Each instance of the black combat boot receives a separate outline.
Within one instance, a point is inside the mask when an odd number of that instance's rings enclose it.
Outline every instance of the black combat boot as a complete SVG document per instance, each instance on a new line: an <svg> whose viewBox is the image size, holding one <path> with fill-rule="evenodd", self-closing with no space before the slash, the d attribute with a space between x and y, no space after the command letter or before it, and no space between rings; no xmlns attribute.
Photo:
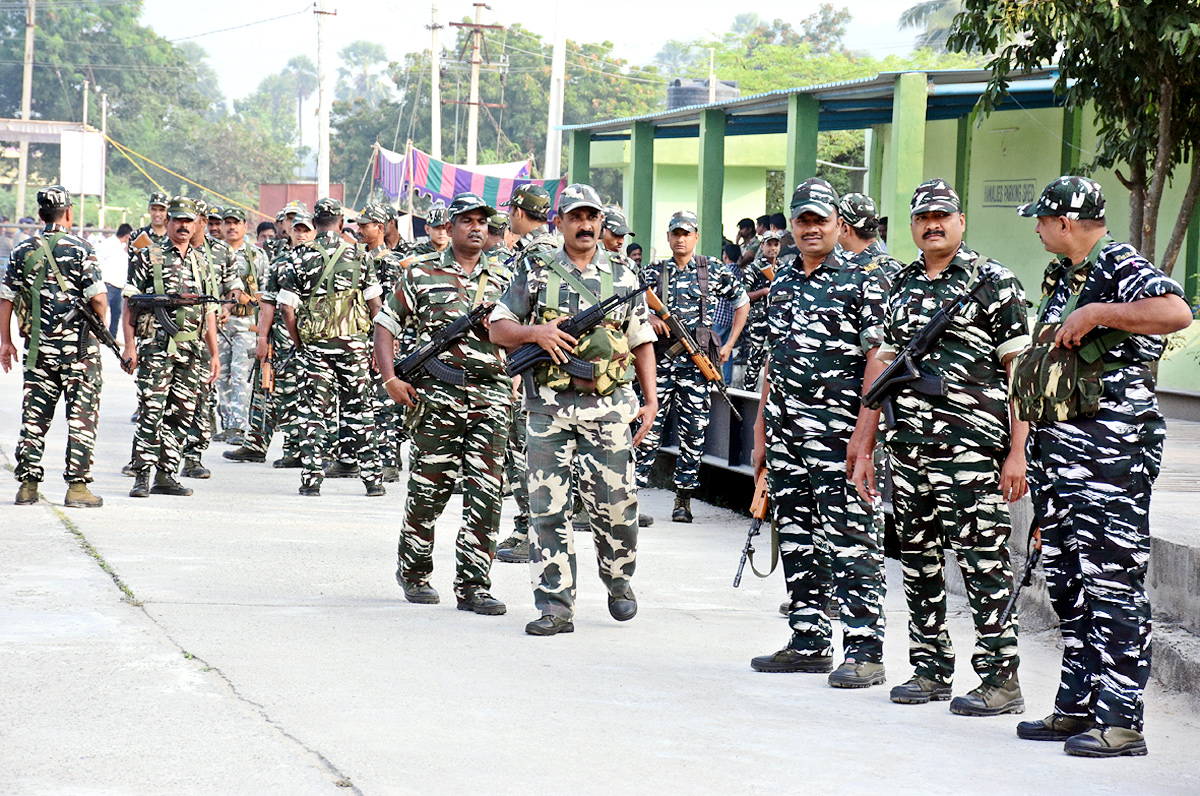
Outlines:
<svg viewBox="0 0 1200 796"><path fill-rule="evenodd" d="M674 507L672 514L672 521L682 523L692 523L693 517L690 506L691 490L681 490L677 491Z"/></svg>

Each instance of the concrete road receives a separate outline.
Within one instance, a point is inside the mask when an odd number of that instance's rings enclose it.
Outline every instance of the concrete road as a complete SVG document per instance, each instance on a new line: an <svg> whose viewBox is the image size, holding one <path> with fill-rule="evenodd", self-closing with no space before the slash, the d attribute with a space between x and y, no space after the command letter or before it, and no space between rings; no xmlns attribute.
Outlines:
<svg viewBox="0 0 1200 796"><path fill-rule="evenodd" d="M747 521L733 513L699 504L692 526L669 523L670 494L650 489L643 500L660 521L642 533L635 584L640 614L624 625L609 618L589 539L578 539L581 581L575 634L549 638L526 637L522 626L535 616L527 566L495 564L494 593L509 605L505 617L482 617L455 610L451 588L457 505L438 523L434 583L444 598L440 606L407 605L393 578L404 485L389 485L386 498L367 499L358 480L327 481L321 499L297 497L298 473L221 460L219 444L205 457L214 474L189 498L129 499L130 480L117 474L129 453L134 388L108 356L94 489L107 500L101 510L62 509L62 417L52 431L41 504L16 508L5 491L0 518L0 794L445 794L464 793L1194 794L1200 791L1197 707L1188 699L1150 688L1147 721L1149 757L1102 761L1067 757L1059 744L1018 741L1013 730L1018 717L967 718L950 715L945 704L894 706L884 686L858 692L830 689L823 676L755 674L747 662L784 646L789 631L776 610L784 594L780 575L730 588ZM1021 678L1031 719L1050 712L1058 675L1058 650L1051 634L1023 636ZM894 566L889 572L887 663L890 685L908 679L903 598ZM0 374L0 449L10 466L19 426L20 378ZM952 632L960 653L956 694L977 685L969 664L972 634L963 601L954 601ZM512 502L505 505L504 531L511 527Z"/></svg>

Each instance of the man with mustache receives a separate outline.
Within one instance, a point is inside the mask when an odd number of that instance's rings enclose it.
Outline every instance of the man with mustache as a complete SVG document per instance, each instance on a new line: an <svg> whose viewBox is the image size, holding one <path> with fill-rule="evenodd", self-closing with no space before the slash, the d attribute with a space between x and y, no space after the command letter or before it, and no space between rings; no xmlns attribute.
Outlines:
<svg viewBox="0 0 1200 796"><path fill-rule="evenodd" d="M490 568L494 556L502 505L501 480L511 400L511 380L505 373L505 355L478 326L441 356L442 363L463 371L463 385L449 384L423 371L412 383L398 379L390 356L380 356L376 362L391 400L408 407L413 449L404 522L399 540L396 577L409 603L438 604L440 597L429 581L433 566L434 523L446 506L460 472L464 480L464 518L457 540L457 569L454 588L458 609L485 615L504 615L506 606L490 594ZM389 353L405 322L414 324L418 346L428 343L437 333L482 304L497 301L507 283L498 261L485 255L489 217L497 212L474 193L458 194L447 210L450 244L446 250L417 257L401 275L391 311L375 315L375 350Z"/></svg>
<svg viewBox="0 0 1200 796"><path fill-rule="evenodd" d="M638 504L634 473L633 447L644 437L657 410L654 388L653 333L643 297L614 309L602 325L579 341L559 329L559 321L615 294L641 290L637 277L624 259L615 259L598 244L603 219L601 199L590 185L572 184L562 191L558 216L564 244L554 252L533 253L521 259L512 282L492 315L491 340L510 349L533 342L548 352L554 364L537 365L525 378L525 407L529 414L527 450L532 531L531 569L534 582L534 600L541 617L525 625L527 634L544 636L572 632L577 575L573 533L568 521L572 469L579 469L578 490L591 522L601 579L607 590L610 615L619 622L633 619L638 608L630 583L635 568L638 525ZM595 363L604 377L586 381L570 376L556 366L567 362L567 352L575 352ZM629 382L635 373L648 402L640 408ZM639 434L632 435L630 423L641 420ZM585 354L594 345L596 357Z"/></svg>
<svg viewBox="0 0 1200 796"><path fill-rule="evenodd" d="M909 681L890 690L893 703L917 704L950 699L955 657L946 623L946 588L943 550L953 548L961 568L977 636L972 664L982 683L950 704L951 713L982 716L1024 712L1024 703L1017 675L1017 641L1014 620L998 621L1013 587L1008 546L1010 519L1005 502L1015 502L1027 492L1024 447L1029 425L1010 416L1007 366L1030 342L1023 289L1011 271L963 245L966 222L957 193L945 181L936 179L916 187L911 203L911 231L921 256L896 274L884 308L884 340L875 359L868 363L865 385L869 385L941 307L983 282L982 288L957 316L921 366L926 373L941 380L944 395L929 395L905 388L894 400L896 424L885 435L893 468L894 507L901 541L901 561L909 615L909 658L915 672ZM875 500L872 453L874 428L862 435L853 478L863 499Z"/></svg>
<svg viewBox="0 0 1200 796"><path fill-rule="evenodd" d="M871 274L842 260L835 251L840 225L837 196L829 182L814 177L798 185L791 202L792 230L801 256L781 268L769 288L766 312L769 345L760 412L755 425L754 465L768 473L773 514L790 601L788 618L793 634L784 650L751 660L756 671L827 673L833 669L832 627L824 611L832 595L840 609L845 661L827 680L832 687L861 688L883 683L883 559L872 507L858 498L846 477L847 452L860 418L860 399L866 359L882 340L878 305L867 299ZM762 248L780 244L774 232L766 233Z"/></svg>
<svg viewBox="0 0 1200 796"><path fill-rule="evenodd" d="M690 332L718 370L729 358L749 315L749 299L738 278L718 262L693 254L698 241L698 219L694 212L685 210L674 213L668 224L668 237L673 257L649 264L643 274L666 308ZM657 405L662 408L638 450L638 482L641 487L647 486L661 439L662 423L673 404L676 408L680 452L674 474L676 498L671 520L677 522L692 523L690 497L699 486L699 468L711 404L710 386L696 365L685 352L658 361ZM715 333L717 298L726 299L734 309L734 315L729 340L720 345ZM669 329L661 319L653 315L651 323L660 340L668 346Z"/></svg>
<svg viewBox="0 0 1200 796"><path fill-rule="evenodd" d="M300 454L302 471L299 493L304 496L318 496L325 476L324 463L336 455L337 433L328 429L329 419L341 415L357 454L359 474L370 497L386 494L382 484L368 374L371 319L380 309L382 291L374 270L364 262L362 248L342 240L343 212L340 202L327 196L315 203L313 216L317 234L313 240L298 246L280 276L276 300L301 363Z"/></svg>

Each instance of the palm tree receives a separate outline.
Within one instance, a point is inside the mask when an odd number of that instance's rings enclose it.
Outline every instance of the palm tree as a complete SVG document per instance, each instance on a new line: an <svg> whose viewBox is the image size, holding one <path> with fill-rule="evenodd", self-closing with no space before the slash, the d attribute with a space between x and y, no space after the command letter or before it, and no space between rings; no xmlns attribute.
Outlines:
<svg viewBox="0 0 1200 796"><path fill-rule="evenodd" d="M899 17L898 24L901 29L914 28L922 31L917 37L915 44L918 48L928 47L938 51L946 51L946 41L955 16L963 9L964 3L960 0L926 0L907 8Z"/></svg>
<svg viewBox="0 0 1200 796"><path fill-rule="evenodd" d="M302 138L303 124L302 103L318 88L316 66L307 55L300 55L289 59L284 71L292 80L297 97L298 147L303 147Z"/></svg>
<svg viewBox="0 0 1200 796"><path fill-rule="evenodd" d="M391 97L393 85L388 77L388 62L385 46L375 42L360 40L348 45L339 52L344 65L339 68L339 79L336 95L339 100L350 101L358 99L364 99L370 108L377 108L382 101Z"/></svg>

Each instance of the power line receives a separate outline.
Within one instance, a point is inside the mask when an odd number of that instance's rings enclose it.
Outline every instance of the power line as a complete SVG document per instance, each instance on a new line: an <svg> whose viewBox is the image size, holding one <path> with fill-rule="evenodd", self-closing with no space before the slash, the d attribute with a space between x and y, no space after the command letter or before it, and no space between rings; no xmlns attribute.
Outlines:
<svg viewBox="0 0 1200 796"><path fill-rule="evenodd" d="M310 4L297 11L232 27L171 39L168 40L172 42L177 42L238 30L303 14L311 10L315 4Z"/></svg>

